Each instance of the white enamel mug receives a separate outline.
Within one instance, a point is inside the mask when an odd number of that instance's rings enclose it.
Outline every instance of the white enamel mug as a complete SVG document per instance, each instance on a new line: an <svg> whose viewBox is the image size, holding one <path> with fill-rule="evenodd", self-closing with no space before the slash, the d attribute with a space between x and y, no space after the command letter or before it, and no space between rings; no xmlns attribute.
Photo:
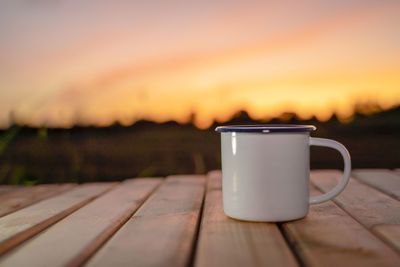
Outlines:
<svg viewBox="0 0 400 267"><path fill-rule="evenodd" d="M221 133L222 173L223 208L226 215L236 219L250 221L276 222L293 220L305 217L308 212L309 204L321 203L331 199L338 195L345 187L349 181L351 169L351 162L349 153L343 145L333 140L309 137L309 133L317 128L310 125L238 125L234 126L217 126L216 131ZM310 146L321 146L333 148L340 152L344 161L344 170L343 177L339 184L328 193L313 197L309 197L309 156Z"/></svg>

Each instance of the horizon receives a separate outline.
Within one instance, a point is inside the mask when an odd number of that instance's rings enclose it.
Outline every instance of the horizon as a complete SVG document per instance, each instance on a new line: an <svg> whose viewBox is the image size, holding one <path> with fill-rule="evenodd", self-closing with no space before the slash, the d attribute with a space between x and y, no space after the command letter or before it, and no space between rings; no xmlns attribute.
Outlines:
<svg viewBox="0 0 400 267"><path fill-rule="evenodd" d="M200 127L196 125L196 114L192 113L186 121L167 120L159 122L152 120L145 119L140 119L128 125L124 124L117 120L107 125L85 124L76 124L66 127L54 127L43 125L38 126L26 124L22 124L12 120L12 123L6 128L0 128L0 131L6 131L13 128L14 126L23 127L34 129L55 129L66 130L76 128L95 128L124 127L134 127L138 124L143 123L148 123L156 125L161 125L174 123L181 126L185 126L189 125L201 130L208 130L218 125L224 125L239 120L245 122L239 122L245 124L250 123L279 124L291 124L287 122L293 121L301 123L308 123L319 124L328 123L333 121L338 122L341 124L350 124L361 117L368 118L378 115L385 116L383 113L400 111L400 104L387 109L384 109L375 103L366 103L368 104L355 106L351 117L343 119L334 112L327 120L319 120L315 115L306 119L302 119L299 115L294 112L284 112L275 117L266 117L258 119L253 118L246 110L239 110L226 120L222 121L213 120L209 126L205 128Z"/></svg>
<svg viewBox="0 0 400 267"><path fill-rule="evenodd" d="M5 129L15 122L38 127L70 128L76 125L108 126L116 122L126 126L140 120L149 120L158 123L169 121L186 122L196 113L196 127L206 129L215 121L221 122L229 120L238 111L245 110L253 120L278 117L283 113L290 112L305 120L314 116L320 121L327 121L334 113L342 121L351 120L357 105L366 105L366 113L375 111L373 104L368 111L368 103L373 103L384 111L400 105L400 36L398 32L400 25L400 3L395 1L343 1L322 3L314 0L291 3L266 3L262 1L228 1L212 2L180 1L163 2L153 0L145 2L100 1L95 4L77 1L65 2L24 2L6 1L0 3L0 33L3 37L0 53L0 85L0 128Z"/></svg>

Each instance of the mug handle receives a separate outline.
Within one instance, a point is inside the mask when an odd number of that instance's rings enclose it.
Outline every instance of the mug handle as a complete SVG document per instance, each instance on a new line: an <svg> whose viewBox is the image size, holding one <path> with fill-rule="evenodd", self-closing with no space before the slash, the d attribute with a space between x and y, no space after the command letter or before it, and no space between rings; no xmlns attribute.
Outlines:
<svg viewBox="0 0 400 267"><path fill-rule="evenodd" d="M340 152L343 158L344 162L344 169L342 178L338 185L328 192L324 194L318 196L310 197L309 204L315 204L324 202L329 200L335 197L342 192L349 181L351 172L351 162L350 155L348 151L345 146L338 142L333 140L321 138L316 138L310 137L309 146L316 146L329 147L335 149Z"/></svg>

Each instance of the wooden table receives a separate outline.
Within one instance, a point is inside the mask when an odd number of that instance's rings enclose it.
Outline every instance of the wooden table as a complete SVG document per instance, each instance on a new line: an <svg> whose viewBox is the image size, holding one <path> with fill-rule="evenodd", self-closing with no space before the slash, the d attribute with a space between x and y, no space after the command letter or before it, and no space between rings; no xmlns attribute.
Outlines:
<svg viewBox="0 0 400 267"><path fill-rule="evenodd" d="M382 170L355 170L348 186L342 194L333 201L311 206L309 214L305 219L284 223L252 223L233 220L223 214L221 198L221 173L215 170L207 176L184 175L164 178L140 178L127 180L121 183L92 183L80 185L42 185L31 187L0 186L0 266L74 266L78 265L95 266L194 266L200 267L227 266L400 266L400 172ZM327 191L335 185L340 178L340 172L333 170L316 170L311 173L311 194L318 194Z"/></svg>

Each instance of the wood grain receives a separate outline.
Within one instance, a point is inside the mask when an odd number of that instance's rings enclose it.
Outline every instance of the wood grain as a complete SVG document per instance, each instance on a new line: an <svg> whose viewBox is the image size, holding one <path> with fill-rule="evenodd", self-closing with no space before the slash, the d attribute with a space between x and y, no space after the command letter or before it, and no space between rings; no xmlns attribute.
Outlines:
<svg viewBox="0 0 400 267"><path fill-rule="evenodd" d="M400 224L400 202L376 189L353 178L351 178L349 183L343 192L338 196L334 200L339 206L345 210L361 223L368 228L372 228L374 225L385 224ZM317 170L311 172L311 180L314 185L323 192L327 192L337 184L341 178L342 173L336 170Z"/></svg>
<svg viewBox="0 0 400 267"><path fill-rule="evenodd" d="M116 183L92 183L88 184L82 185L72 190L42 201L0 218L0 254L12 248L56 222L63 218L92 200L111 188Z"/></svg>
<svg viewBox="0 0 400 267"><path fill-rule="evenodd" d="M87 266L111 266L115 267L120 266L171 266L175 267L185 266L189 263L196 234L200 210L204 194L205 180L204 176L176 176L168 178L134 215L88 262Z"/></svg>
<svg viewBox="0 0 400 267"><path fill-rule="evenodd" d="M370 185L387 194L399 200L400 200L400 176L396 173L392 171L385 169L359 169L352 171L352 175L363 182Z"/></svg>
<svg viewBox="0 0 400 267"><path fill-rule="evenodd" d="M397 266L400 261L400 256L396 253L387 245L383 242L331 201L324 203L310 206L309 214L303 219L282 224L282 228L291 242L305 266L321 266L325 267L334 266ZM311 187L311 193L315 194L319 192L313 187Z"/></svg>
<svg viewBox="0 0 400 267"><path fill-rule="evenodd" d="M276 224L270 223L261 223L247 222L235 220L228 217L224 214L222 204L221 177L221 172L217 171L212 171L208 177L208 183L203 215L199 233L199 237L194 265L195 267L254 266L298 266L294 256L287 245Z"/></svg>
<svg viewBox="0 0 400 267"><path fill-rule="evenodd" d="M79 266L101 246L122 225L143 202L162 180L161 178L141 178L137 179L127 180L116 187L112 190L96 199L48 229L34 238L24 243L17 248L11 251L0 261L1 267L10 266Z"/></svg>
<svg viewBox="0 0 400 267"><path fill-rule="evenodd" d="M400 225L398 224L389 224L385 225L377 225L372 228L373 231L382 238L386 240L388 244L390 244L392 247L400 252Z"/></svg>
<svg viewBox="0 0 400 267"><path fill-rule="evenodd" d="M0 217L16 211L23 208L60 193L73 188L76 185L70 184L65 184L63 185L48 185L28 186L0 195Z"/></svg>

